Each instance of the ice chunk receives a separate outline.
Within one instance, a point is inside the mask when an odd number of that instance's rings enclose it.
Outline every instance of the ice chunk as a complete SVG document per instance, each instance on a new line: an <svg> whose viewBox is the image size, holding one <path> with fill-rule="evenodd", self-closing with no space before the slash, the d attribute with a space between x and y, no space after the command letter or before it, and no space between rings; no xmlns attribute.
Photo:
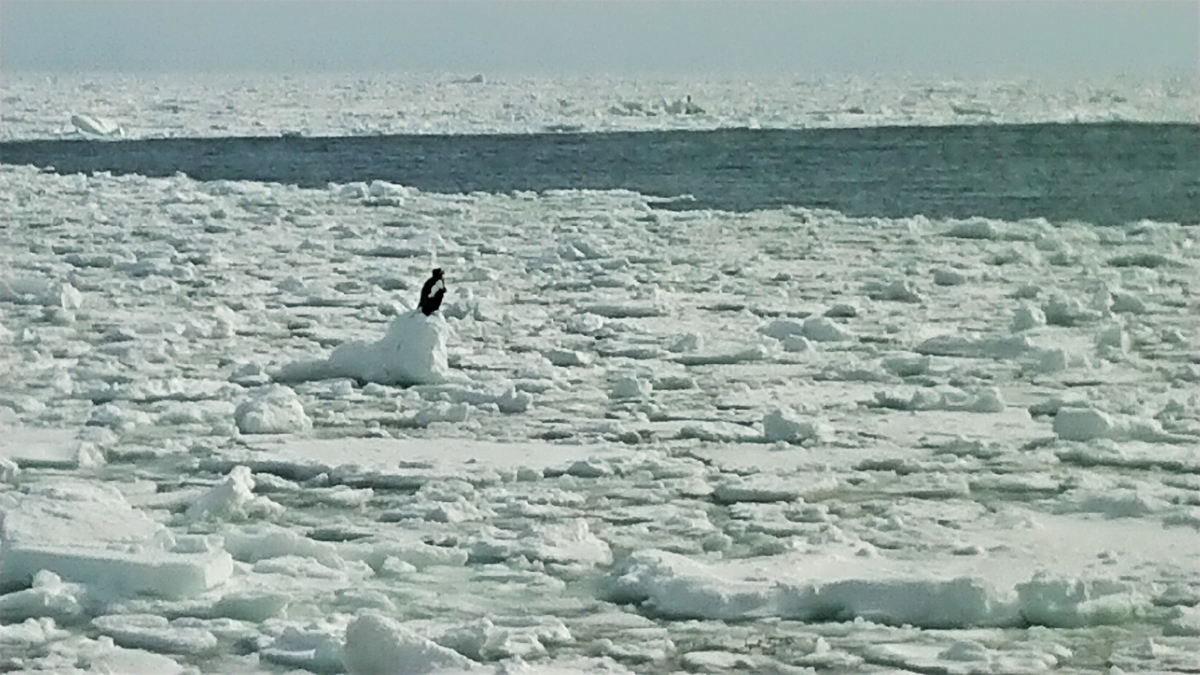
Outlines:
<svg viewBox="0 0 1200 675"><path fill-rule="evenodd" d="M269 646L260 650L260 655L266 660L274 663L301 668L317 673L343 673L343 632L341 626L327 622L316 622L307 626L289 626L282 631Z"/></svg>
<svg viewBox="0 0 1200 675"><path fill-rule="evenodd" d="M266 559L288 556L303 556L335 564L341 560L336 553L335 547L331 543L314 541L293 530L272 524L262 523L229 532L225 537L225 548L235 559L245 562L255 562Z"/></svg>
<svg viewBox="0 0 1200 675"><path fill-rule="evenodd" d="M864 290L869 297L876 300L883 300L915 303L921 301L920 295L910 281L906 279L896 279L886 283L876 281L867 283Z"/></svg>
<svg viewBox="0 0 1200 675"><path fill-rule="evenodd" d="M805 320L803 324L802 336L810 340L820 342L828 342L845 341L854 339L853 334L845 328L825 317L814 317Z"/></svg>
<svg viewBox="0 0 1200 675"><path fill-rule="evenodd" d="M777 319L760 328L758 332L781 341L791 335L802 335L804 331L804 323L793 319Z"/></svg>
<svg viewBox="0 0 1200 675"><path fill-rule="evenodd" d="M229 473L227 477L193 502L188 508L186 514L189 519L196 520L207 518L230 519L244 519L249 517L275 515L283 511L283 507L267 498L253 495L254 481L250 469L244 466L236 466Z"/></svg>
<svg viewBox="0 0 1200 675"><path fill-rule="evenodd" d="M68 282L52 280L39 277L10 277L0 279L0 299L20 304L41 305L48 308L57 308L65 310L79 309L83 301L82 293L75 288Z"/></svg>
<svg viewBox="0 0 1200 675"><path fill-rule="evenodd" d="M958 222L946 232L945 236L954 238L994 240L999 238L1000 232L992 221L980 218L972 219Z"/></svg>
<svg viewBox="0 0 1200 675"><path fill-rule="evenodd" d="M86 135L105 137L124 137L124 129L111 119L81 113L71 115L70 121L77 131Z"/></svg>
<svg viewBox="0 0 1200 675"><path fill-rule="evenodd" d="M18 427L6 429L0 436L0 483L6 482L5 475L15 472L16 467L36 467L73 468L104 463L104 455L94 444L80 439L80 433L74 430ZM12 467L6 469L10 462Z"/></svg>
<svg viewBox="0 0 1200 675"><path fill-rule="evenodd" d="M948 356L972 358L990 358L1000 360L1012 359L1034 348L1026 336L994 337L981 337L977 338L958 335L942 335L929 338L924 341L913 350L920 354L938 356Z"/></svg>
<svg viewBox="0 0 1200 675"><path fill-rule="evenodd" d="M225 551L175 552L171 533L143 513L131 507L120 493L111 488L83 483L64 482L50 487L36 487L23 494L0 495L0 588L28 584L40 570L49 570L64 579L85 584L98 595L123 597L143 593L168 597L183 597L198 594L223 582L232 574L232 559Z"/></svg>
<svg viewBox="0 0 1200 675"><path fill-rule="evenodd" d="M111 637L116 644L124 647L162 653L198 655L214 652L218 645L217 638L209 631L199 627L172 625L165 617L147 614L122 614L101 616L94 619L93 624L101 634Z"/></svg>
<svg viewBox="0 0 1200 675"><path fill-rule="evenodd" d="M606 590L608 599L621 604L638 603L658 614L677 619L699 619L732 620L745 618L770 607L776 593L771 584L722 579L704 565L677 554L658 550L637 551L616 566L609 577Z"/></svg>
<svg viewBox="0 0 1200 675"><path fill-rule="evenodd" d="M609 397L612 399L640 399L648 397L652 390L652 384L646 380L633 376L623 376L614 381L609 391Z"/></svg>
<svg viewBox="0 0 1200 675"><path fill-rule="evenodd" d="M75 620L83 615L83 607L81 600L86 591L82 585L63 582L58 575L46 569L34 574L33 587L0 596L0 620L12 622L32 618L50 617L59 622L67 622Z"/></svg>
<svg viewBox="0 0 1200 675"><path fill-rule="evenodd" d="M531 523L520 534L514 535L498 530L479 539L472 547L471 557L483 561L499 561L522 555L531 560L538 560L549 563L572 564L585 566L606 565L612 563L612 554L609 545L591 533L585 520L578 519L565 523Z"/></svg>
<svg viewBox="0 0 1200 675"><path fill-rule="evenodd" d="M934 270L934 284L941 286L956 286L965 284L968 278L961 272L957 270L949 268L938 268Z"/></svg>
<svg viewBox="0 0 1200 675"><path fill-rule="evenodd" d="M1012 332L1016 333L1045 325L1047 321L1045 315L1042 310L1035 306L1024 302L1015 312L1011 326Z"/></svg>
<svg viewBox="0 0 1200 675"><path fill-rule="evenodd" d="M1119 582L1100 580L1089 580L1038 573L1032 580L1017 585L1021 616L1028 622L1053 627L1072 628L1123 623L1145 613L1150 607L1150 599Z"/></svg>
<svg viewBox="0 0 1200 675"><path fill-rule="evenodd" d="M312 421L305 412L294 391L287 387L278 385L271 387L239 405L235 412L235 420L240 432L244 434L260 434L295 433L310 430L312 426Z"/></svg>
<svg viewBox="0 0 1200 675"><path fill-rule="evenodd" d="M57 628L53 619L49 618L36 619L30 618L21 623L16 623L9 625L0 625L0 656L9 649L18 650L23 650L55 640L62 639L70 634Z"/></svg>
<svg viewBox="0 0 1200 675"><path fill-rule="evenodd" d="M577 366L590 366L593 360L591 354L574 350L560 349L549 349L542 352L543 354L553 365L562 367Z"/></svg>
<svg viewBox="0 0 1200 675"><path fill-rule="evenodd" d="M355 618L347 628L344 649L344 664L346 671L352 675L422 675L448 669L470 669L477 664L459 653L439 645L428 639L418 635L394 620L377 613L367 611Z"/></svg>
<svg viewBox="0 0 1200 675"><path fill-rule="evenodd" d="M801 443L808 440L821 441L827 434L819 422L811 420L801 420L794 412L781 409L776 409L764 417L763 423L764 435L768 442L785 441L791 443Z"/></svg>
<svg viewBox="0 0 1200 675"><path fill-rule="evenodd" d="M1056 435L1065 440L1078 441L1086 441L1109 436L1114 430L1114 420L1104 412L1091 408L1062 408L1056 413L1053 424L1053 429Z"/></svg>

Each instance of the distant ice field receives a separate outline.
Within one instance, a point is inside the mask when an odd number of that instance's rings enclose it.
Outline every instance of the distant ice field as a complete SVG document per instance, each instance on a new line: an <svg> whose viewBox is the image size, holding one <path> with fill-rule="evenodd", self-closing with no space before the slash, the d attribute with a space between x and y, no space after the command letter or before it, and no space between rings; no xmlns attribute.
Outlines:
<svg viewBox="0 0 1200 675"><path fill-rule="evenodd" d="M1190 223L1200 218L1200 124L1105 123L878 127L831 129L734 129L575 133L199 138L127 140L37 140L0 143L0 161L6 164L33 165L65 174L103 171L159 177L182 173L198 180L246 180L322 188L331 183L383 180L437 193L502 193L564 189L626 189L650 196L676 199L671 208L743 212L789 206L832 209L853 217L904 217L1074 220L1109 225L1149 220Z"/></svg>

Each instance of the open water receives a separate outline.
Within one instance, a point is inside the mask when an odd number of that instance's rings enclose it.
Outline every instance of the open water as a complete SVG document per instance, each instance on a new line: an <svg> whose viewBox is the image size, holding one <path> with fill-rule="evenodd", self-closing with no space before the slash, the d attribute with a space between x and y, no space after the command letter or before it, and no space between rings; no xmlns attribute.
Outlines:
<svg viewBox="0 0 1200 675"><path fill-rule="evenodd" d="M741 211L789 205L833 209L852 216L902 217L922 214L932 218L981 216L1011 220L1042 217L1052 221L1077 220L1100 224L1118 224L1145 219L1190 223L1200 222L1200 125L1115 123L896 127L846 129L690 131L497 135L419 135L352 137L260 137L118 141L50 140L0 143L0 162L51 167L61 173L108 171L160 177L180 172L200 180L249 180L322 187L329 183L384 180L439 193L571 189L627 189L658 197L691 197L674 203L673 208L706 208Z"/></svg>

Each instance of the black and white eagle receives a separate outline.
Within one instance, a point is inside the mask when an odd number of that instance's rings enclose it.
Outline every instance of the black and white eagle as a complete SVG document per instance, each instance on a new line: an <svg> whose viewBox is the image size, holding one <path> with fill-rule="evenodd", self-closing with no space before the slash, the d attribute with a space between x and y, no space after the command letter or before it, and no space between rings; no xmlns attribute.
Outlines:
<svg viewBox="0 0 1200 675"><path fill-rule="evenodd" d="M435 268L432 272L431 276L423 285L419 301L419 307L423 314L428 316L437 311L441 304L446 290L443 275L443 270L440 268Z"/></svg>

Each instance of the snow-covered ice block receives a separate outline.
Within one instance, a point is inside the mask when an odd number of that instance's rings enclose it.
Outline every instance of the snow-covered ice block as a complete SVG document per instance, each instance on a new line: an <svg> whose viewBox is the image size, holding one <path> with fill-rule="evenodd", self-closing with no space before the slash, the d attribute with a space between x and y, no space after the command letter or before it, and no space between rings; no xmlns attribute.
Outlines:
<svg viewBox="0 0 1200 675"><path fill-rule="evenodd" d="M23 304L39 305L50 308L69 310L79 309L83 302L83 294L68 282L52 280L39 277L9 277L0 280L0 300Z"/></svg>
<svg viewBox="0 0 1200 675"><path fill-rule="evenodd" d="M1047 626L1069 628L1125 623L1149 610L1151 605L1149 598L1124 583L1106 580L1084 580L1073 577L1039 573L1030 581L1017 585L1021 616L1028 622Z"/></svg>
<svg viewBox="0 0 1200 675"><path fill-rule="evenodd" d="M1078 441L1087 441L1099 438L1105 438L1112 434L1114 427L1114 422L1111 416L1101 411L1091 408L1071 408L1065 407L1058 410L1054 418L1053 429L1056 435L1065 440Z"/></svg>
<svg viewBox="0 0 1200 675"><path fill-rule="evenodd" d="M0 435L0 482L3 482L5 459L19 467L74 468L104 463L104 454L92 443L81 439L77 430L15 427L6 429Z"/></svg>
<svg viewBox="0 0 1200 675"><path fill-rule="evenodd" d="M675 361L686 366L715 365L731 365L761 361L769 355L767 349L761 345L754 345L738 352L726 353L716 353L706 354L702 353L690 354L682 354L676 357Z"/></svg>
<svg viewBox="0 0 1200 675"><path fill-rule="evenodd" d="M219 458L205 464L213 470L227 472L235 465L244 464L257 473L270 473L304 481L325 472L336 481L359 487L403 485L409 487L420 487L432 477L449 477L462 478L463 474L483 471L514 472L521 468L534 469L565 467L580 459L603 458L620 454L615 447L600 445L565 445L533 440L510 443L457 439L450 444L438 440L374 438L303 439L289 437L255 436L246 448L230 448Z"/></svg>
<svg viewBox="0 0 1200 675"><path fill-rule="evenodd" d="M612 399L642 399L648 397L652 390L652 383L644 379L639 378L635 376L624 376L615 380L612 384L609 390L609 397Z"/></svg>
<svg viewBox="0 0 1200 675"><path fill-rule="evenodd" d="M109 137L119 137L124 136L124 129L111 119L83 113L71 115L70 121L72 125L79 133L90 136Z"/></svg>
<svg viewBox="0 0 1200 675"><path fill-rule="evenodd" d="M564 645L573 643L574 639L566 625L559 619L552 617L539 617L498 619L500 625L485 617L465 625L456 627L433 638L437 644L451 649L473 660L490 661L515 658L528 659L543 657L547 654L546 645Z"/></svg>
<svg viewBox="0 0 1200 675"><path fill-rule="evenodd" d="M827 432L819 421L801 419L791 410L775 409L764 417L763 422L764 436L768 442L785 441L791 443L801 443L808 440L821 441L827 436Z"/></svg>
<svg viewBox="0 0 1200 675"><path fill-rule="evenodd" d="M305 626L295 625L289 626L282 631L270 645L258 651L262 658L270 662L288 666L301 668L316 673L337 673L344 672L343 650L345 629L343 624L324 621L319 621Z"/></svg>
<svg viewBox="0 0 1200 675"><path fill-rule="evenodd" d="M360 614L347 627L344 648L344 663L346 671L352 675L421 675L453 669L468 670L479 664L455 651L442 646L411 631L394 620L375 612L366 611Z"/></svg>
<svg viewBox="0 0 1200 675"><path fill-rule="evenodd" d="M167 597L187 597L220 585L232 574L233 560L225 551L175 552L172 534L139 510L132 508L117 490L100 485L67 482L49 486L38 486L24 493L0 495L0 588L27 585L40 570L49 570L66 580L81 583L100 596L123 597L142 593Z"/></svg>
<svg viewBox="0 0 1200 675"><path fill-rule="evenodd" d="M36 619L31 617L23 622L5 625L0 624L0 657L8 650L20 651L27 650L40 645L66 637L70 634L57 628L53 619L49 618Z"/></svg>
<svg viewBox="0 0 1200 675"><path fill-rule="evenodd" d="M832 342L853 340L854 336L850 331L826 317L812 317L804 321L802 329L802 336L810 340L820 342Z"/></svg>
<svg viewBox="0 0 1200 675"><path fill-rule="evenodd" d="M970 626L1011 625L1017 620L1011 605L983 579L970 577L942 578L918 578L873 578L840 580L829 583L811 582L781 586L780 616L803 621L833 618L840 621L858 617L895 626L907 624L927 628L954 628Z"/></svg>
<svg viewBox="0 0 1200 675"><path fill-rule="evenodd" d="M240 432L244 434L262 434L295 433L312 429L312 421L306 413L294 391L285 386L276 385L240 404L235 411L235 421Z"/></svg>
<svg viewBox="0 0 1200 675"><path fill-rule="evenodd" d="M928 338L913 350L920 354L935 356L947 356L971 358L990 358L1000 360L1013 359L1033 349L1032 343L1025 336L985 337L972 337L950 334Z"/></svg>
<svg viewBox="0 0 1200 675"><path fill-rule="evenodd" d="M86 590L82 585L64 582L58 575L45 569L34 575L32 587L0 596L0 621L19 621L31 618L48 617L60 622L65 622L75 620L82 616L84 611L81 599L85 596Z"/></svg>
<svg viewBox="0 0 1200 675"><path fill-rule="evenodd" d="M949 230L945 232L945 236L954 238L992 240L1000 238L1000 231L993 221L981 218L974 218L956 222Z"/></svg>
<svg viewBox="0 0 1200 675"><path fill-rule="evenodd" d="M542 353L545 358L550 361L553 365L562 367L575 366L587 366L591 364L593 359L591 354L575 350L563 349L546 349Z"/></svg>
<svg viewBox="0 0 1200 675"><path fill-rule="evenodd" d="M921 296L911 282L906 279L896 279L887 283L876 281L868 282L864 288L864 292L871 298L875 300L882 300L915 303L921 301Z"/></svg>
<svg viewBox="0 0 1200 675"><path fill-rule="evenodd" d="M759 332L763 334L781 341L791 335L802 335L804 331L804 323L800 321L792 319L777 319L759 328Z"/></svg>
<svg viewBox="0 0 1200 675"><path fill-rule="evenodd" d="M341 559L332 543L315 541L292 529L269 523L260 523L247 526L228 532L225 536L224 548L237 560L251 563L276 557L295 556L311 558L336 565Z"/></svg>
<svg viewBox="0 0 1200 675"><path fill-rule="evenodd" d="M669 312L668 308L660 304L640 303L615 303L611 304L597 304L588 306L582 311L601 317L611 319L647 318L668 316Z"/></svg>
<svg viewBox="0 0 1200 675"><path fill-rule="evenodd" d="M1011 326L1011 331L1015 333L1046 325L1047 320L1045 315L1041 309L1031 304L1024 303L1015 310Z"/></svg>
<svg viewBox="0 0 1200 675"><path fill-rule="evenodd" d="M275 515L283 511L283 507L264 496L257 496L253 494L255 482L250 469L244 466L235 466L225 478L189 505L186 513L187 519L198 520L207 518L220 519L245 519L250 517Z"/></svg>
<svg viewBox="0 0 1200 675"><path fill-rule="evenodd" d="M109 636L119 646L135 649L142 649L153 652L189 655L200 655L215 652L218 646L218 639L209 631L198 627L174 625L165 617L148 614L118 614L96 617L92 622L101 634Z"/></svg>
<svg viewBox="0 0 1200 675"><path fill-rule="evenodd" d="M51 672L67 675L83 675L93 673L109 673L125 675L179 675L185 671L184 667L171 658L139 649L129 649L117 646L110 637L101 636L94 640L83 637L72 637L48 644L46 650L49 654L46 660L51 667Z"/></svg>
<svg viewBox="0 0 1200 675"><path fill-rule="evenodd" d="M274 379L283 382L293 382L340 378L350 378L363 382L402 386L439 383L447 379L449 372L447 357L447 339L450 329L443 318L437 314L426 316L417 310L395 317L384 337L373 343L353 341L339 345L326 360L294 362L282 368Z"/></svg>
<svg viewBox="0 0 1200 675"><path fill-rule="evenodd" d="M768 584L724 578L708 566L681 555L659 550L636 551L615 566L607 581L606 594L609 600L622 604L637 603L660 615L680 619L732 620L745 618L756 613L768 613L775 600L775 590Z"/></svg>
<svg viewBox="0 0 1200 675"><path fill-rule="evenodd" d="M501 561L518 556L523 556L530 560L538 560L549 563L572 564L587 566L611 564L613 557L609 545L591 533L586 521L582 519L564 523L531 523L521 532L515 534L494 529L488 534L482 536L472 545L471 558L483 561Z"/></svg>
<svg viewBox="0 0 1200 675"><path fill-rule="evenodd" d="M935 284L941 286L956 286L966 284L968 279L966 275L956 269L948 268L936 268L933 272Z"/></svg>
<svg viewBox="0 0 1200 675"><path fill-rule="evenodd" d="M988 388L973 392L968 392L952 387L941 387L932 390L924 389L915 389L910 396L906 397L902 394L883 392L876 392L874 406L898 410L919 411L956 411L986 413L1005 412L1006 406L997 388Z"/></svg>

